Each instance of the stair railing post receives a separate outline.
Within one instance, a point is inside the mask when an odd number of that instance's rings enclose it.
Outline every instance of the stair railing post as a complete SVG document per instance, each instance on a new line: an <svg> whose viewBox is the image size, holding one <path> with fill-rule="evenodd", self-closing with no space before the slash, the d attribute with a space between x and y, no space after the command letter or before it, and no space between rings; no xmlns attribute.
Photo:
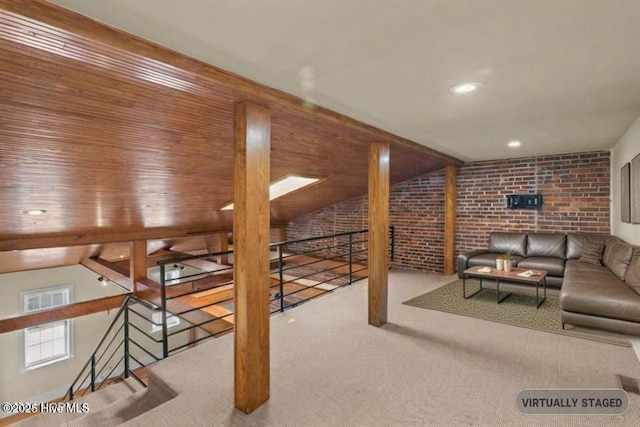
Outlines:
<svg viewBox="0 0 640 427"><path fill-rule="evenodd" d="M162 330L163 352L163 358L168 358L168 343L167 320L167 306L166 295L165 264L161 264L160 267L161 294L162 316Z"/></svg>
<svg viewBox="0 0 640 427"><path fill-rule="evenodd" d="M280 312L284 312L284 291L283 268L284 265L283 260L282 245L278 245L278 260L279 280L279 284L280 306Z"/></svg>
<svg viewBox="0 0 640 427"><path fill-rule="evenodd" d="M349 284L353 284L353 276L352 278L353 272L353 235L351 232L349 235Z"/></svg>
<svg viewBox="0 0 640 427"><path fill-rule="evenodd" d="M96 363L95 356L95 352L91 357L91 391L94 392L95 390L95 361ZM71 394L71 400L73 400L73 385L70 390Z"/></svg>
<svg viewBox="0 0 640 427"><path fill-rule="evenodd" d="M394 226L390 226L390 259L393 263L395 256L395 228Z"/></svg>
<svg viewBox="0 0 640 427"><path fill-rule="evenodd" d="M127 378L129 377L130 367L130 356L129 351L130 353L129 342L129 311L128 306L129 302L127 300L124 312L124 377Z"/></svg>

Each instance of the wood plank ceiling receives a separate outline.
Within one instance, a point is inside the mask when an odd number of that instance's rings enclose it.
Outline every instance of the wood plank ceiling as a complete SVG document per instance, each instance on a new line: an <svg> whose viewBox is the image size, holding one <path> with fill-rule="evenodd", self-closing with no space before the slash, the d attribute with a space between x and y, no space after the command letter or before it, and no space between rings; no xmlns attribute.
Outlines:
<svg viewBox="0 0 640 427"><path fill-rule="evenodd" d="M323 177L324 182L271 202L271 224L283 224L298 216L367 193L367 146L374 141L391 142L391 182L396 183L455 164L458 160L322 108L306 105L300 99L210 66L43 1L0 1L0 271L41 267L48 263L77 263L78 258L106 251L104 243L177 237L231 229L232 212L218 210L233 199L233 112L235 103L246 99L270 107L272 119L272 181L289 174ZM33 217L25 212L36 209L46 210L45 214ZM36 248L59 248L38 254Z"/></svg>

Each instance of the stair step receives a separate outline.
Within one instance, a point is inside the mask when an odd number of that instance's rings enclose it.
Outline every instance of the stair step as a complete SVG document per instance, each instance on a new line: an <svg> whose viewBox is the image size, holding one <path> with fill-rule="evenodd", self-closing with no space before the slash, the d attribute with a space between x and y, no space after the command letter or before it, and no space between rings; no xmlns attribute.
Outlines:
<svg viewBox="0 0 640 427"><path fill-rule="evenodd" d="M61 424L61 426L76 427L92 427L97 426L106 427L119 425L140 415L174 398L177 395L151 372L149 372L149 387L127 395L116 400L108 405L96 410L92 408L88 413Z"/></svg>
<svg viewBox="0 0 640 427"><path fill-rule="evenodd" d="M130 378L125 380L111 385L105 388L89 394L78 399L67 403L77 403L81 409L83 403L88 404L89 413L97 411L110 405L125 396L131 395L139 391L144 388L134 379ZM41 413L22 420L12 425L23 427L47 427L61 425L73 420L84 416L84 412ZM58 405L58 403L52 403L52 405Z"/></svg>

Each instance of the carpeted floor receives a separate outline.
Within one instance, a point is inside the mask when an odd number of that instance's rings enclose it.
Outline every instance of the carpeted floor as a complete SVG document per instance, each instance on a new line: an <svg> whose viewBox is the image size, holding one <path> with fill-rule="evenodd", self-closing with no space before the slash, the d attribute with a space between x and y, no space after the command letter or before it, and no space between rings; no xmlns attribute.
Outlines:
<svg viewBox="0 0 640 427"><path fill-rule="evenodd" d="M516 410L515 397L524 388L612 388L624 386L625 390L638 389L640 366L633 349L431 310L421 310L401 302L451 282L455 277L395 269L389 275L389 323L379 328L367 324L367 282L362 280L270 318L271 399L248 416L234 409L233 336L228 335L192 348L158 363L149 370L178 396L126 422L127 427L220 426L238 427L407 426L563 426L636 426L640 417L640 394L629 391L630 404L626 414L615 416L524 416Z"/></svg>
<svg viewBox="0 0 640 427"><path fill-rule="evenodd" d="M580 328L567 325L567 329L562 329L561 320L561 312L558 299L559 295L557 290L547 290L547 300L536 310L536 303L535 288L527 289L520 287L509 297L498 305L496 301L496 291L492 289L486 289L487 281L483 282L485 289L468 299L462 297L462 280L457 280L441 287L406 301L403 303L411 306L457 314L537 330L599 341L622 346L631 346L629 339L626 335L585 328ZM474 279L467 279L467 296L479 289L479 281ZM504 292L501 285L501 298Z"/></svg>

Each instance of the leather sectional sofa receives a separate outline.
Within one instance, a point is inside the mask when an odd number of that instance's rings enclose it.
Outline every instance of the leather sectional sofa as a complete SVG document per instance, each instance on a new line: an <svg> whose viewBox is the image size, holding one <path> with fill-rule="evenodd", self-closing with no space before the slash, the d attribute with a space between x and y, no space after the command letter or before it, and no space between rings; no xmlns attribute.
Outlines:
<svg viewBox="0 0 640 427"><path fill-rule="evenodd" d="M614 236L582 233L490 233L488 249L474 250L458 255L458 276L462 279L464 270L473 266L484 266L495 267L497 258L508 250L512 252L515 267L529 269L540 269L548 271L547 286L560 288L560 307L562 311L562 324L599 328L640 336L640 247L633 246ZM600 248L601 258L589 259L582 251L587 244L591 256L594 246Z"/></svg>

